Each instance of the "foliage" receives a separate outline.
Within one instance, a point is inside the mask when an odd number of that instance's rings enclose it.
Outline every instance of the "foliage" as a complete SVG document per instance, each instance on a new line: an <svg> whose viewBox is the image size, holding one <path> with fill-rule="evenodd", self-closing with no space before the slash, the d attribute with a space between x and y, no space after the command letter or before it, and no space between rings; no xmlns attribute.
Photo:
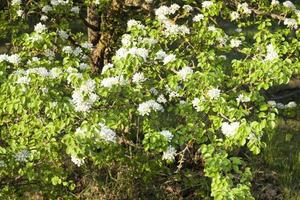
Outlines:
<svg viewBox="0 0 300 200"><path fill-rule="evenodd" d="M15 24L21 24L25 26L30 15L39 16L42 22L35 23L34 29L13 37L13 47L10 53L0 55L1 82L0 89L0 119L1 141L0 145L1 163L0 170L2 187L0 194L4 197L22 193L30 188L36 188L50 198L57 197L74 198L73 194L81 190L80 181L87 177L92 177L101 188L107 178L112 180L127 167L132 180L138 180L142 183L149 183L162 174L169 177L179 175L179 179L192 181L184 183L186 187L199 187L197 198L205 198L204 185L199 180L209 181L198 174L206 175L211 181L211 196L215 199L253 199L251 192L251 171L241 157L240 152L241 148L246 147L254 154L258 154L264 145L261 139L265 132L275 127L277 109L273 101L268 103L264 91L275 85L286 84L292 76L299 72L299 38L298 21L299 11L289 3L280 4L275 1L252 1L248 4L234 1L204 1L200 3L192 2L188 5L169 4L160 6L158 2L146 1L158 7L153 10L155 17L143 21L129 20L127 24L127 33L123 35L119 42L121 46L99 74L92 73L89 57L93 48L85 39L85 32L72 32L71 26L74 20L80 20L79 14L86 6L75 2L54 0L28 3L13 0L6 13L10 13ZM238 29L231 32L223 26L227 24ZM10 30L11 24L4 23L1 29ZM14 27L16 32L20 31L18 27Z"/></svg>

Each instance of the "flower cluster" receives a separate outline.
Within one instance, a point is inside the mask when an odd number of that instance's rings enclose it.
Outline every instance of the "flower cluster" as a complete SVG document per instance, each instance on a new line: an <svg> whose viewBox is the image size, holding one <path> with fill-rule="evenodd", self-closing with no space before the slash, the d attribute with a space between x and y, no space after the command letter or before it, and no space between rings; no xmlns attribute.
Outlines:
<svg viewBox="0 0 300 200"><path fill-rule="evenodd" d="M10 55L10 56L6 54L0 54L0 63L4 61L8 62L14 65L18 65L20 63L21 59L19 56L20 55L14 54Z"/></svg>
<svg viewBox="0 0 300 200"><path fill-rule="evenodd" d="M26 162L29 156L30 156L30 152L27 150L23 150L15 154L15 159L19 162Z"/></svg>
<svg viewBox="0 0 300 200"><path fill-rule="evenodd" d="M120 76L112 77L104 78L101 82L101 86L102 86L106 88L111 88L115 85L126 85L127 83L123 76L121 74Z"/></svg>
<svg viewBox="0 0 300 200"><path fill-rule="evenodd" d="M179 11L180 6L177 4L172 4L170 7L166 6L162 6L155 10L155 15L157 16L158 20L163 21L168 19L167 16L173 14L175 14L178 9Z"/></svg>
<svg viewBox="0 0 300 200"><path fill-rule="evenodd" d="M230 39L230 47L235 48L239 47L242 43L241 40L236 39L232 39L231 41Z"/></svg>
<svg viewBox="0 0 300 200"><path fill-rule="evenodd" d="M100 129L98 129L98 132L101 138L102 139L107 142L116 142L116 133L105 125L101 123L99 123Z"/></svg>
<svg viewBox="0 0 300 200"><path fill-rule="evenodd" d="M62 51L67 54L71 55L78 56L81 54L82 54L83 51L82 50L80 47L76 47L74 48L70 46L66 46L62 48Z"/></svg>
<svg viewBox="0 0 300 200"><path fill-rule="evenodd" d="M220 90L216 88L211 88L213 89L208 90L207 94L210 99L215 99L219 98L221 91Z"/></svg>
<svg viewBox="0 0 300 200"><path fill-rule="evenodd" d="M142 72L138 72L134 74L132 78L132 82L138 84L142 83L142 82L146 81L146 78L145 78L143 73Z"/></svg>
<svg viewBox="0 0 300 200"><path fill-rule="evenodd" d="M34 31L37 33L42 33L46 31L47 29L47 28L44 24L40 23L36 24L34 27Z"/></svg>
<svg viewBox="0 0 300 200"><path fill-rule="evenodd" d="M138 110L139 114L143 116L145 115L149 115L151 111L151 110L158 111L164 111L164 110L161 104L158 103L154 100L149 100L140 104L139 105Z"/></svg>
<svg viewBox="0 0 300 200"><path fill-rule="evenodd" d="M94 93L95 87L95 81L90 79L86 81L81 85L81 86L73 91L72 98L72 102L76 111L79 112L85 112L89 110L92 106L94 102L98 100L98 96Z"/></svg>
<svg viewBox="0 0 300 200"><path fill-rule="evenodd" d="M51 0L50 4L51 2L51 5L55 6L62 5L66 5L71 1L67 0Z"/></svg>
<svg viewBox="0 0 300 200"><path fill-rule="evenodd" d="M296 20L291 18L285 18L284 22L284 26L285 25L290 28L297 29L298 28L298 24Z"/></svg>
<svg viewBox="0 0 300 200"><path fill-rule="evenodd" d="M238 4L238 11L239 11L244 14L251 14L252 10L251 12L251 8L250 10L247 3L241 3L243 4Z"/></svg>
<svg viewBox="0 0 300 200"><path fill-rule="evenodd" d="M168 160L173 161L175 159L176 153L176 149L174 147L170 146L169 146L166 151L163 152L163 154L162 159L164 160Z"/></svg>
<svg viewBox="0 0 300 200"><path fill-rule="evenodd" d="M231 137L235 135L237 132L239 128L240 124L239 122L234 122L230 123L226 122L223 122L222 125L221 130L223 134L227 137Z"/></svg>
<svg viewBox="0 0 300 200"><path fill-rule="evenodd" d="M243 94L239 94L237 98L236 97L236 101L239 103L242 102L247 103L245 102L250 102L250 97Z"/></svg>
<svg viewBox="0 0 300 200"><path fill-rule="evenodd" d="M284 104L279 102L280 103L276 103L276 101L271 100L267 102L270 106L275 107L279 109L284 109L293 108L297 107L297 103L293 101L292 101L285 105Z"/></svg>
<svg viewBox="0 0 300 200"><path fill-rule="evenodd" d="M165 29L164 31L164 35L168 36L173 35L182 35L189 34L190 32L189 28L187 27L188 26L175 24L168 19L168 16L176 13L180 8L181 7L177 4L173 4L170 6L162 6L155 10L155 14L158 20L163 24Z"/></svg>
<svg viewBox="0 0 300 200"><path fill-rule="evenodd" d="M116 53L116 58L120 59L125 58L129 55L137 56L142 57L145 61L147 58L149 53L147 49L143 48L131 47L133 48L128 49L121 47L123 48L118 49Z"/></svg>
<svg viewBox="0 0 300 200"><path fill-rule="evenodd" d="M71 160L75 165L79 167L84 164L84 158L82 159L78 158L77 156L71 155Z"/></svg>
<svg viewBox="0 0 300 200"><path fill-rule="evenodd" d="M133 19L132 19L127 22L127 26L128 30L131 30L132 28L143 29L146 27L139 21L137 21Z"/></svg>
<svg viewBox="0 0 300 200"><path fill-rule="evenodd" d="M164 130L159 133L164 136L170 143L171 139L172 141L173 135L170 131L166 130Z"/></svg>
<svg viewBox="0 0 300 200"><path fill-rule="evenodd" d="M183 67L182 69L177 72L177 73L182 80L186 80L188 76L191 76L189 75L193 74L193 72L192 68L188 67Z"/></svg>
<svg viewBox="0 0 300 200"><path fill-rule="evenodd" d="M279 58L278 54L275 48L272 44L268 44L270 45L267 45L267 54L265 58L266 61L272 61L278 58Z"/></svg>

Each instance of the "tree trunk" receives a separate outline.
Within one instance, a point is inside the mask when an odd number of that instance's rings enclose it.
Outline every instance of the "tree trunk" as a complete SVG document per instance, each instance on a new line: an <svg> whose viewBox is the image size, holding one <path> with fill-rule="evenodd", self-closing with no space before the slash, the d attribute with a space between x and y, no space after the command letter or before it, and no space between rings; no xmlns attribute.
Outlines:
<svg viewBox="0 0 300 200"><path fill-rule="evenodd" d="M93 67L92 69L94 73L101 73L102 70L105 63L109 62L115 47L121 35L126 32L127 19L138 13L142 11L147 11L143 15L149 14L150 6L144 3L140 0L112 0L110 4L100 13L96 7L92 5L88 7L87 12L88 19L87 20L90 26L99 28L99 30L92 28L88 28L88 36L89 40L95 47L91 55L91 60ZM128 12L127 8L131 8L130 12Z"/></svg>

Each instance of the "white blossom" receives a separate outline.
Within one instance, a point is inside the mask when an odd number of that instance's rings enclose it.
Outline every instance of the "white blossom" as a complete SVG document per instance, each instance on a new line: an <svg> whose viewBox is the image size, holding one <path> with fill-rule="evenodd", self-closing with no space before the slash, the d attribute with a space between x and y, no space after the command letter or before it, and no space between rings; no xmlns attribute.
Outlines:
<svg viewBox="0 0 300 200"><path fill-rule="evenodd" d="M30 156L30 152L27 150L23 150L15 154L15 159L19 162L26 162L28 157Z"/></svg>
<svg viewBox="0 0 300 200"><path fill-rule="evenodd" d="M235 47L239 47L242 43L241 40L235 39L231 39L230 42L230 47L235 48Z"/></svg>
<svg viewBox="0 0 300 200"><path fill-rule="evenodd" d="M101 82L101 86L108 88L112 88L115 85L125 85L126 83L126 81L125 81L123 76L115 76L117 77L112 77L104 78Z"/></svg>
<svg viewBox="0 0 300 200"><path fill-rule="evenodd" d="M170 143L171 139L172 141L173 135L170 131L166 130L164 130L159 133L164 136Z"/></svg>
<svg viewBox="0 0 300 200"><path fill-rule="evenodd" d="M150 4L151 2L152 4L153 0L145 0L145 2Z"/></svg>
<svg viewBox="0 0 300 200"><path fill-rule="evenodd" d="M37 62L41 61L40 60L40 58L36 57L32 57L32 59L27 61L27 64L31 64Z"/></svg>
<svg viewBox="0 0 300 200"><path fill-rule="evenodd" d="M42 8L42 12L47 13L51 11L52 11L52 7L48 5L46 5Z"/></svg>
<svg viewBox="0 0 300 200"><path fill-rule="evenodd" d="M284 107L289 108L293 108L297 107L297 106L296 102L292 101L290 102Z"/></svg>
<svg viewBox="0 0 300 200"><path fill-rule="evenodd" d="M71 12L76 13L74 14L79 14L80 10L78 6L75 6L71 8Z"/></svg>
<svg viewBox="0 0 300 200"><path fill-rule="evenodd" d="M202 20L203 18L204 20L204 15L202 14L196 14L198 15L194 16L192 20L195 22L198 22Z"/></svg>
<svg viewBox="0 0 300 200"><path fill-rule="evenodd" d="M215 31L217 30L215 26L214 25L210 25L209 27L208 25L208 31L216 32Z"/></svg>
<svg viewBox="0 0 300 200"><path fill-rule="evenodd" d="M201 102L199 98L194 98L192 102L193 107L195 108L198 113L199 111L200 113L201 109L199 105L200 101Z"/></svg>
<svg viewBox="0 0 300 200"><path fill-rule="evenodd" d="M26 76L25 76L18 78L19 79L15 82L18 84L27 84L27 86L30 82L30 78Z"/></svg>
<svg viewBox="0 0 300 200"><path fill-rule="evenodd" d="M79 167L84 164L84 158L82 159L78 158L77 156L71 155L71 160L75 165Z"/></svg>
<svg viewBox="0 0 300 200"><path fill-rule="evenodd" d="M65 5L69 3L69 0L51 0L50 4L51 2L51 5L56 6L61 5Z"/></svg>
<svg viewBox="0 0 300 200"><path fill-rule="evenodd" d="M7 57L7 61L11 63L11 64L18 65L20 63L21 59L19 56L20 55L14 54L11 55Z"/></svg>
<svg viewBox="0 0 300 200"><path fill-rule="evenodd" d="M129 54L142 57L145 61L146 60L148 56L149 52L147 49L143 48L138 48L134 47L129 49Z"/></svg>
<svg viewBox="0 0 300 200"><path fill-rule="evenodd" d="M247 14L251 14L252 10L251 12L251 8L250 10L247 3L241 3L243 4L238 4L238 11L239 9L242 13Z"/></svg>
<svg viewBox="0 0 300 200"><path fill-rule="evenodd" d="M123 46L128 47L131 45L131 38L132 40L131 35L127 34L124 34L121 41Z"/></svg>
<svg viewBox="0 0 300 200"><path fill-rule="evenodd" d="M96 84L94 80L90 79L88 79L80 85L80 87L75 89L72 94L72 102L74 105L75 111L80 112L87 112L92 106L94 102L98 100L98 96L94 93L92 92L95 90L95 86Z"/></svg>
<svg viewBox="0 0 300 200"><path fill-rule="evenodd" d="M169 9L167 6L160 6L159 8L155 10L155 15L157 16L158 20L161 20L162 21L167 19L166 15L169 15L170 14Z"/></svg>
<svg viewBox="0 0 300 200"><path fill-rule="evenodd" d="M234 30L238 33L240 33L244 30L241 28L237 28Z"/></svg>
<svg viewBox="0 0 300 200"><path fill-rule="evenodd" d="M163 94L160 94L157 99L158 104L159 103L163 103L163 104L167 103L167 99L165 98Z"/></svg>
<svg viewBox="0 0 300 200"><path fill-rule="evenodd" d="M223 122L222 125L221 130L223 134L227 137L231 137L235 135L237 132L240 125L239 122L234 122L230 123L226 122Z"/></svg>
<svg viewBox="0 0 300 200"><path fill-rule="evenodd" d="M271 4L272 6L279 5L281 3L277 0L272 0Z"/></svg>
<svg viewBox="0 0 300 200"><path fill-rule="evenodd" d="M20 5L22 3L21 0L12 0L11 5Z"/></svg>
<svg viewBox="0 0 300 200"><path fill-rule="evenodd" d="M93 44L87 41L86 41L82 43L81 46L86 49L90 49L93 48Z"/></svg>
<svg viewBox="0 0 300 200"><path fill-rule="evenodd" d="M240 18L240 14L238 12L234 11L232 13L231 11L230 17L232 21L234 21Z"/></svg>
<svg viewBox="0 0 300 200"><path fill-rule="evenodd" d="M99 125L100 127L99 134L101 138L107 142L116 142L116 133L112 130L103 124L101 122Z"/></svg>
<svg viewBox="0 0 300 200"><path fill-rule="evenodd" d="M162 111L164 110L162 106L154 100L149 100L145 102L144 102L140 104L139 103L138 112L141 113L139 114L143 116L145 115L149 115L151 111L151 110L158 111Z"/></svg>
<svg viewBox="0 0 300 200"><path fill-rule="evenodd" d="M55 56L55 55L54 51L50 50L51 49L47 49L44 51L44 55L50 59L51 61Z"/></svg>
<svg viewBox="0 0 300 200"><path fill-rule="evenodd" d="M17 14L20 18L23 14L25 12L22 10L18 10L17 13Z"/></svg>
<svg viewBox="0 0 300 200"><path fill-rule="evenodd" d="M84 70L88 68L90 66L86 63L80 63L78 67L80 70Z"/></svg>
<svg viewBox="0 0 300 200"><path fill-rule="evenodd" d="M42 21L47 21L48 20L48 16L44 15L42 15L40 19Z"/></svg>
<svg viewBox="0 0 300 200"><path fill-rule="evenodd" d="M289 18L285 18L284 22L284 26L285 25L290 28L297 29L298 27L297 21L295 19Z"/></svg>
<svg viewBox="0 0 300 200"><path fill-rule="evenodd" d="M77 129L76 127L75 135L84 137L85 136L87 132L87 128L83 127L85 128L79 127Z"/></svg>
<svg viewBox="0 0 300 200"><path fill-rule="evenodd" d="M125 58L126 58L129 53L128 50L122 47L123 48L118 49L116 52L116 57L120 59Z"/></svg>
<svg viewBox="0 0 300 200"><path fill-rule="evenodd" d="M62 48L62 50L64 53L71 54L73 53L73 48L70 46L66 46Z"/></svg>
<svg viewBox="0 0 300 200"><path fill-rule="evenodd" d="M8 61L9 57L7 54L0 54L0 62L7 61Z"/></svg>
<svg viewBox="0 0 300 200"><path fill-rule="evenodd" d="M202 6L203 8L207 8L207 9L211 7L212 5L213 7L213 2L211 1L204 1L202 2Z"/></svg>
<svg viewBox="0 0 300 200"><path fill-rule="evenodd" d="M276 105L276 101L271 100L267 102L270 106L275 107Z"/></svg>
<svg viewBox="0 0 300 200"><path fill-rule="evenodd" d="M176 91L171 91L169 95L170 100L171 99L176 97L180 97L180 94Z"/></svg>
<svg viewBox="0 0 300 200"><path fill-rule="evenodd" d="M81 84L80 88L79 89L84 92L92 93L95 89L96 86L96 82L94 80L90 79L87 80Z"/></svg>
<svg viewBox="0 0 300 200"><path fill-rule="evenodd" d="M163 64L165 65L176 60L176 56L173 54L168 54L170 55L166 55L163 59Z"/></svg>
<svg viewBox="0 0 300 200"><path fill-rule="evenodd" d="M181 100L180 99L179 104L184 105L182 104L186 104L186 101L185 100Z"/></svg>
<svg viewBox="0 0 300 200"><path fill-rule="evenodd" d="M243 94L239 94L237 98L236 97L236 101L239 103L242 102L246 102L244 103L249 102L250 102L250 97L247 96Z"/></svg>
<svg viewBox="0 0 300 200"><path fill-rule="evenodd" d="M188 67L183 67L182 69L177 72L177 73L180 77L182 80L186 80L189 75L193 74L193 72L192 68Z"/></svg>
<svg viewBox="0 0 300 200"><path fill-rule="evenodd" d="M133 19L129 20L127 23L127 27L129 30L133 28L134 27L138 28L139 29L143 29L146 27L139 21L137 21Z"/></svg>
<svg viewBox="0 0 300 200"><path fill-rule="evenodd" d="M164 35L168 36L173 35L183 35L191 33L190 32L190 30L187 26L183 25L179 25L168 22L170 21L165 21L164 26L165 26L165 30L163 31Z"/></svg>
<svg viewBox="0 0 300 200"><path fill-rule="evenodd" d="M156 90L153 86L151 89L150 87L150 92L155 95L159 94L158 93L157 88Z"/></svg>
<svg viewBox="0 0 300 200"><path fill-rule="evenodd" d="M298 18L299 21L300 18L300 10L294 10L295 13Z"/></svg>
<svg viewBox="0 0 300 200"><path fill-rule="evenodd" d="M189 12L193 10L193 7L189 5L184 5L182 8L187 12Z"/></svg>
<svg viewBox="0 0 300 200"><path fill-rule="evenodd" d="M297 8L296 7L291 1L285 1L284 3L283 1L283 6L289 8L293 10Z"/></svg>
<svg viewBox="0 0 300 200"><path fill-rule="evenodd" d="M171 14L175 14L175 12L181 7L177 4L172 4L169 8L169 13Z"/></svg>
<svg viewBox="0 0 300 200"><path fill-rule="evenodd" d="M162 160L163 159L164 160L168 160L173 161L175 158L176 153L176 149L174 147L170 146L169 146L166 151L163 152Z"/></svg>
<svg viewBox="0 0 300 200"><path fill-rule="evenodd" d="M278 58L279 57L277 52L276 52L275 48L272 44L268 44L270 45L267 45L267 54L265 58L266 61L272 61Z"/></svg>
<svg viewBox="0 0 300 200"><path fill-rule="evenodd" d="M210 99L215 99L219 98L221 91L218 89L214 88L209 90L208 89L207 95L208 95Z"/></svg>
<svg viewBox="0 0 300 200"><path fill-rule="evenodd" d="M64 40L68 39L69 35L67 34L68 33L63 30L58 30L58 34L60 38Z"/></svg>
<svg viewBox="0 0 300 200"><path fill-rule="evenodd" d="M109 63L105 65L104 66L101 73L103 74L108 70L112 68L113 68L114 65L110 63Z"/></svg>
<svg viewBox="0 0 300 200"><path fill-rule="evenodd" d="M276 106L278 109L284 109L285 107L286 106L282 103L277 103Z"/></svg>
<svg viewBox="0 0 300 200"><path fill-rule="evenodd" d="M76 47L73 52L73 55L76 56L80 55L82 53L82 49L80 47Z"/></svg>
<svg viewBox="0 0 300 200"><path fill-rule="evenodd" d="M49 76L49 73L47 69L43 67L40 67L36 68L31 68L26 71L27 76L28 75L31 74L35 74L39 75L43 77L45 77Z"/></svg>
<svg viewBox="0 0 300 200"><path fill-rule="evenodd" d="M155 60L156 59L163 59L167 56L166 52L162 51L164 50L159 50L156 54Z"/></svg>
<svg viewBox="0 0 300 200"><path fill-rule="evenodd" d="M132 82L138 84L143 82L147 79L143 76L145 75L141 72L138 72L134 74L132 78Z"/></svg>
<svg viewBox="0 0 300 200"><path fill-rule="evenodd" d="M34 26L34 31L38 33L41 33L47 30L47 27L43 24L39 22L39 23Z"/></svg>

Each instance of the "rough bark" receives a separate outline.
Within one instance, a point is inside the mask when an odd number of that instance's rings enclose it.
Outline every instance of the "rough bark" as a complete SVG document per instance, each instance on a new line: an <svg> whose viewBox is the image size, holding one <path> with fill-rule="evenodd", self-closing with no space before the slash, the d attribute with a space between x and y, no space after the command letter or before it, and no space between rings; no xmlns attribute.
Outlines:
<svg viewBox="0 0 300 200"><path fill-rule="evenodd" d="M99 34L100 28L100 22L101 24L100 18L97 7L94 5L89 5L87 8L87 17L88 35L88 41L94 45L96 45L99 40L100 36L100 32Z"/></svg>
<svg viewBox="0 0 300 200"><path fill-rule="evenodd" d="M112 0L110 4L104 9L102 13L98 13L96 6L89 6L87 13L88 36L89 40L95 47L91 55L91 61L93 65L93 73L101 73L103 67L105 63L109 62L112 55L113 47L116 47L117 42L120 36L126 32L126 25L127 19L134 15L143 11L147 11L147 13L151 9L150 5L141 0ZM96 29L99 28L99 30Z"/></svg>

